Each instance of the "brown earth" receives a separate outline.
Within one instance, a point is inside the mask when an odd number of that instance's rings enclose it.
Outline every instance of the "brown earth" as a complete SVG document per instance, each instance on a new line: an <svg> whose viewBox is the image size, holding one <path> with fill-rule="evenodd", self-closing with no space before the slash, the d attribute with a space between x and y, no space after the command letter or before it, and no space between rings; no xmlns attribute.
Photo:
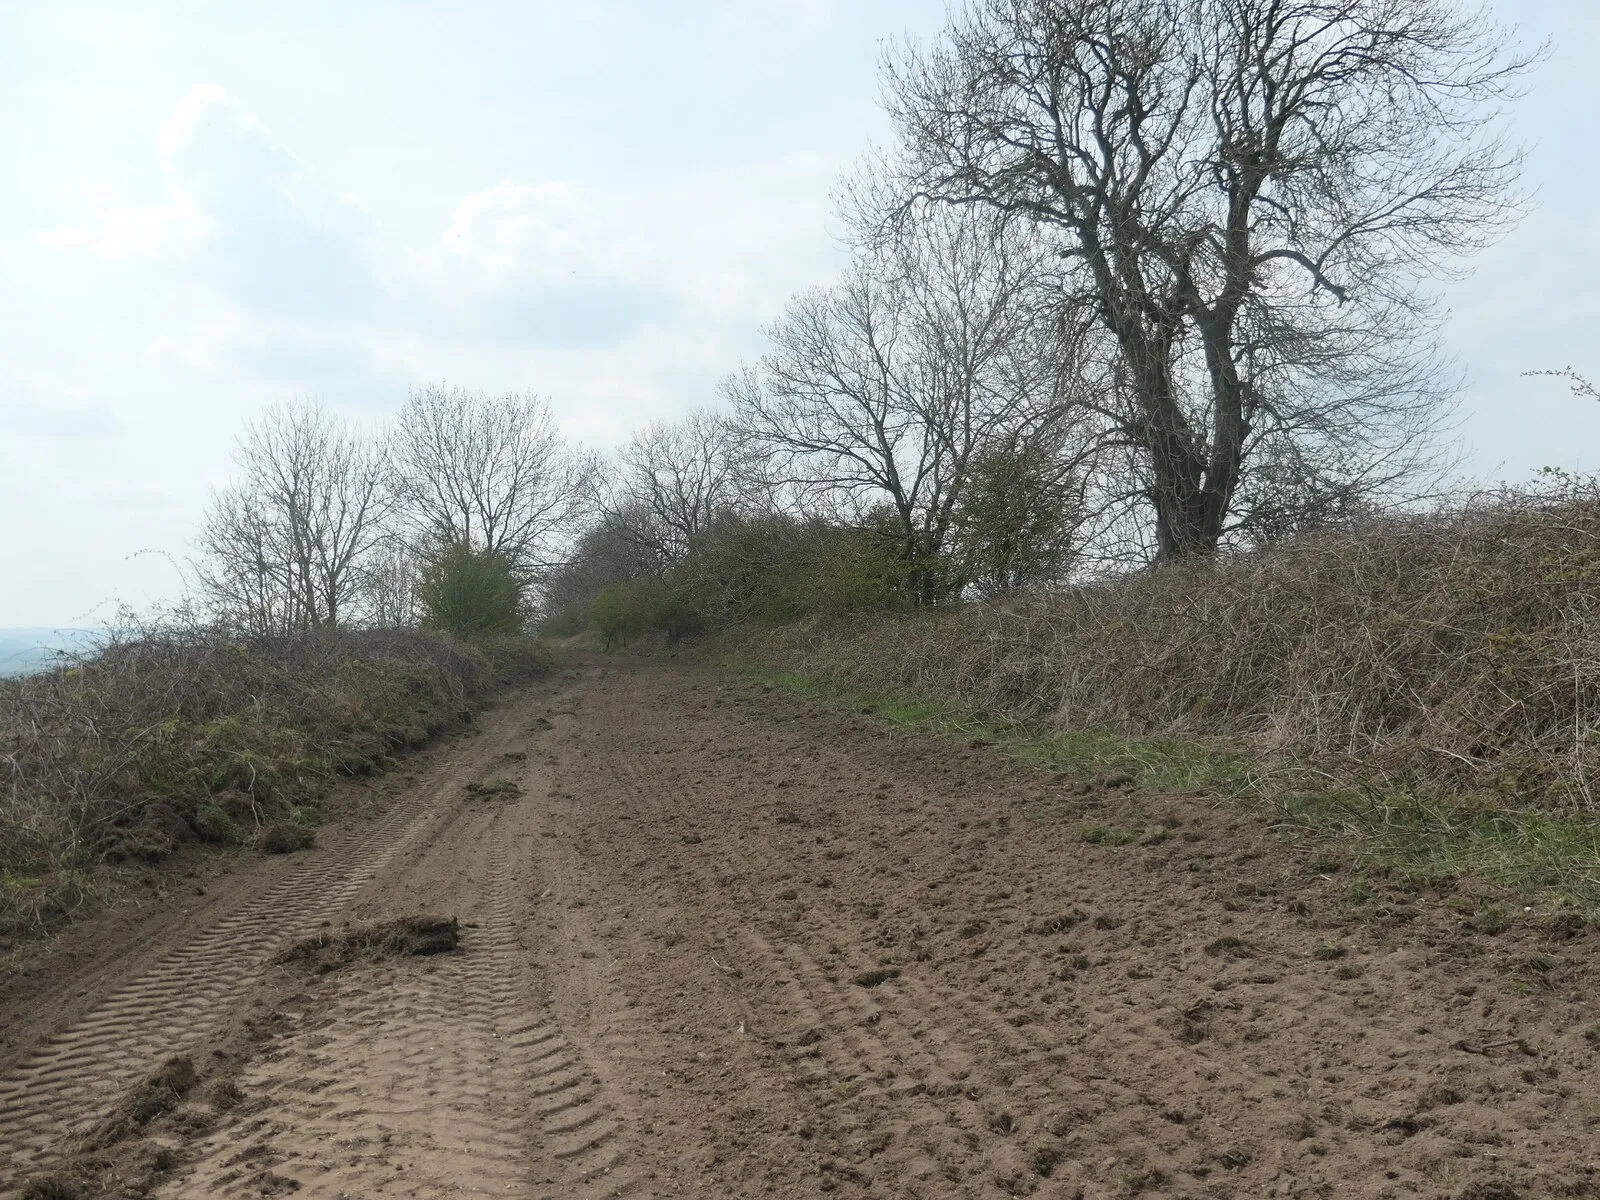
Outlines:
<svg viewBox="0 0 1600 1200"><path fill-rule="evenodd" d="M683 661L590 658L498 706L472 734L414 758L405 772L364 788L308 850L180 871L151 886L159 900L86 918L51 945L13 951L0 991L0 1184L47 1196L747 1196L1283 1196L1504 1198L1600 1195L1600 1039L1591 968L1600 939L1579 917L1351 881L1323 848L1299 845L1239 803L1138 795L1117 780L1081 781L1032 773L988 748L901 734Z"/></svg>

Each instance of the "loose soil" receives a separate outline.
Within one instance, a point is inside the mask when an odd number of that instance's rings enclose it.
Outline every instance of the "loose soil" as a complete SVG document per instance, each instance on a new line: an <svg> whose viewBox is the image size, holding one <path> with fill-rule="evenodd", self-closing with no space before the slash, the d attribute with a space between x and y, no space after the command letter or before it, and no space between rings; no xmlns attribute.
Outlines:
<svg viewBox="0 0 1600 1200"><path fill-rule="evenodd" d="M469 734L412 759L402 774L345 789L343 816L297 852L182 864L149 885L153 902L88 917L53 942L14 950L0 988L0 1187L41 1196L519 1196L1204 1197L1436 1197L1463 1200L1600 1195L1600 1028L1591 972L1600 939L1581 917L1349 878L1325 847L1303 845L1239 802L1137 794L1124 781L1041 776L987 748L904 734L685 661L593 657L501 703Z"/></svg>

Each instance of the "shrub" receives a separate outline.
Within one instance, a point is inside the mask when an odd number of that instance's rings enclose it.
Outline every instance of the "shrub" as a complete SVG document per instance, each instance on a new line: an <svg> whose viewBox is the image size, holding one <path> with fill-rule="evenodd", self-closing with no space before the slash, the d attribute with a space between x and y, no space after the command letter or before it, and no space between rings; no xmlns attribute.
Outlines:
<svg viewBox="0 0 1600 1200"><path fill-rule="evenodd" d="M589 610L592 625L602 638L606 649L610 649L614 642L626 645L630 637L635 637L644 631L648 624L648 610L638 587L630 583L619 583L606 588L595 597Z"/></svg>
<svg viewBox="0 0 1600 1200"><path fill-rule="evenodd" d="M522 632L526 614L526 585L511 558L499 552L475 548L465 542L452 542L434 552L424 563L416 591L425 627L466 636L482 634L512 635Z"/></svg>
<svg viewBox="0 0 1600 1200"><path fill-rule="evenodd" d="M652 627L666 634L670 644L675 644L684 637L703 632L706 626L703 615L688 599L670 588L664 587L651 603L649 619Z"/></svg>
<svg viewBox="0 0 1600 1200"><path fill-rule="evenodd" d="M673 585L708 622L721 625L750 621L773 625L815 614L832 615L902 606L906 599L907 568L890 540L874 527L848 528L820 520L800 520L779 514L748 518L727 514L720 518L694 542L688 557L671 576Z"/></svg>

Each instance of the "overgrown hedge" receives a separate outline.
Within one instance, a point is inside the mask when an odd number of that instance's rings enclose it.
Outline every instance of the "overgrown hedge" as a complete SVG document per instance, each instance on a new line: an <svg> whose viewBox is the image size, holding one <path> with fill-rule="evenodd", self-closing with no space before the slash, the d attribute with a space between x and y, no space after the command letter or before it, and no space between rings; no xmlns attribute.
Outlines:
<svg viewBox="0 0 1600 1200"><path fill-rule="evenodd" d="M0 681L0 925L34 919L78 901L101 863L131 858L158 859L187 837L224 841L247 839L275 818L297 815L336 775L374 773L399 749L416 746L469 716L475 703L498 686L548 668L548 654L538 643L521 638L464 642L444 634L415 630L325 632L292 639L241 641L207 628L170 628L113 638L95 654L36 675Z"/></svg>
<svg viewBox="0 0 1600 1200"><path fill-rule="evenodd" d="M870 617L797 627L766 637L766 651L813 675L861 690L908 688L949 696L978 707L1081 727L1216 738L1351 764L1452 796L1490 795L1498 804L1592 812L1600 782L1600 493L1568 481L1560 494L1507 493L1478 497L1432 515L1376 522L1353 532L1310 534L1277 548L1207 563L1156 568L1072 590L913 616Z"/></svg>

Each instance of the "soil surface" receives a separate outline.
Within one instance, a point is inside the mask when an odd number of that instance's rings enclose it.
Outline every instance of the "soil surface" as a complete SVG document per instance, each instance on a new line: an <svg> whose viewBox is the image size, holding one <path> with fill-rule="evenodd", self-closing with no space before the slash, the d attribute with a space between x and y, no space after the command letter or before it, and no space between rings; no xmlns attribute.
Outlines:
<svg viewBox="0 0 1600 1200"><path fill-rule="evenodd" d="M411 759L305 851L174 870L147 902L88 917L45 948L16 950L0 991L0 1187L47 1196L452 1196L1269 1197L1436 1197L1463 1200L1600 1195L1600 1034L1592 970L1600 940L1577 914L1526 910L1473 893L1419 894L1352 876L1322 847L1300 844L1242 803L1138 794L1120 779L1080 780L1030 772L992 748L904 734L683 660L593 657L504 701L466 735Z"/></svg>

